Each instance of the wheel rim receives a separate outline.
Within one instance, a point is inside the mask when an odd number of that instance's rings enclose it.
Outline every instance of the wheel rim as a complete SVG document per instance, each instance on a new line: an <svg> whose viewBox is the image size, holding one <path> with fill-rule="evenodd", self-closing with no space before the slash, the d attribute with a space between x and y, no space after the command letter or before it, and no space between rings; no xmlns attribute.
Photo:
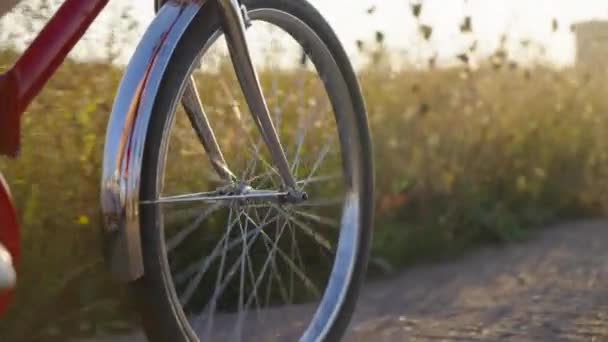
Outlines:
<svg viewBox="0 0 608 342"><path fill-rule="evenodd" d="M165 232L164 237L167 270L171 273L171 287L198 338L203 340L233 338L237 340L283 336L300 337L304 340L315 340L328 333L344 301L358 255L360 228L359 159L353 111L348 90L331 55L322 42L306 24L287 13L272 9L252 10L249 15L253 23L247 35L255 34L260 22L272 24L306 47L310 68L293 71L289 76L300 76L289 88L284 81L275 78L268 82L261 77L274 121L299 184L309 195L309 200L295 205L243 200L244 192L233 192L234 200L196 202L182 199L186 196L227 186L216 179L194 182L182 186L175 180L184 181L182 176L170 177L177 153L187 158L197 141L180 130L189 130L178 109L173 112L162 143L158 173L156 204L161 203L158 218ZM252 189L279 191L280 181L272 167L243 100L234 77L230 80L219 79L227 65L220 63L219 69L209 66L200 75L205 84L221 85L221 96L230 101L205 108L210 122L216 133L221 132L227 135L218 142L224 151L228 145L227 161L230 167L236 166L238 178ZM305 264L317 266L310 250L315 243L320 257L332 257L325 270L315 269L312 276ZM205 55L217 47L225 51L218 31L202 51L202 65L208 62ZM201 164L189 164L189 169L213 171L203 160ZM194 216L178 224L173 222L174 216L181 220L187 211ZM222 230L212 228L220 221L227 221ZM316 81L309 79L311 70L318 72ZM239 141L249 145L241 149L234 147ZM215 59L226 61L225 55L219 53ZM203 93L203 104L212 95ZM249 154L255 156L247 160L239 157ZM289 323L277 327L276 320ZM338 169L340 173L322 171ZM326 92L322 100L319 92ZM185 170L177 168L176 174Z"/></svg>

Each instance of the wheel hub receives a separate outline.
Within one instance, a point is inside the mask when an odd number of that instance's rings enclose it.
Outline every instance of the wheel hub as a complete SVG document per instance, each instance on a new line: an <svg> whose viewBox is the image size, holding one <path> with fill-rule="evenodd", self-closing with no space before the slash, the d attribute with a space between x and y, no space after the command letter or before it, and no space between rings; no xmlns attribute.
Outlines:
<svg viewBox="0 0 608 342"><path fill-rule="evenodd" d="M267 190L262 190L253 188L249 184L241 182L242 183L236 183L220 188L216 191L219 196L235 196L238 200L238 196L244 196L257 194L265 192L272 192ZM304 190L291 189L276 192L276 200L280 203L298 204L308 200L308 195ZM240 200L242 203L252 200L247 198L241 198ZM269 201L271 197L269 195L269 199L265 199L262 201Z"/></svg>

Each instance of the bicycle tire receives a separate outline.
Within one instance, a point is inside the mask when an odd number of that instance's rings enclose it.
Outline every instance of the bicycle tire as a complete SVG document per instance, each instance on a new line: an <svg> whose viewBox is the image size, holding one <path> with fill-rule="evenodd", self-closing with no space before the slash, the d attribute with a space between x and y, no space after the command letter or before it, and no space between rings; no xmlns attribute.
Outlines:
<svg viewBox="0 0 608 342"><path fill-rule="evenodd" d="M334 341L340 339L348 325L355 307L358 294L366 269L371 239L373 204L373 177L372 150L365 106L355 74L347 55L334 32L318 12L307 2L300 0L243 0L244 4L250 12L259 9L270 9L287 13L302 22L318 36L329 51L348 90L352 111L352 119L356 132L359 160L358 180L360 189L357 200L362 209L358 221L361 228L357 239L356 256L352 266L352 275L350 282L341 295L343 299L339 309L318 340ZM140 205L141 231L145 273L142 278L130 284L146 335L150 341L200 341L191 327L175 293L167 263L163 227L158 221L158 213L154 206ZM163 76L154 106L146 140L142 169L141 200L158 197L158 165L163 143L163 137L171 119L170 114L177 105L180 91L188 74L193 61L201 51L203 43L209 40L220 26L216 5L213 1L208 1L188 28L175 53L171 58L167 70Z"/></svg>

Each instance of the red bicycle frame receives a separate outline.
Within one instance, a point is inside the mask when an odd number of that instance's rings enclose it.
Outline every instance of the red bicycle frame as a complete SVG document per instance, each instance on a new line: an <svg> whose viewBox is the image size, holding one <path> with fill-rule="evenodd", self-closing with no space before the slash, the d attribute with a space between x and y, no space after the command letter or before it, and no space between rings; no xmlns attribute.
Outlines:
<svg viewBox="0 0 608 342"><path fill-rule="evenodd" d="M109 0L66 0L24 53L9 70L0 75L0 155L17 156L20 145L20 117L32 100L37 95L90 25L105 6ZM19 230L14 209L8 188L0 173L0 241L11 253L15 266L18 262L19 252ZM12 291L1 291L0 296L0 316L5 312L12 296Z"/></svg>
<svg viewBox="0 0 608 342"><path fill-rule="evenodd" d="M110 0L66 0L28 48L10 70L0 75L0 155L16 156L19 152L20 142L20 117L32 100L37 95L65 58L108 2Z"/></svg>

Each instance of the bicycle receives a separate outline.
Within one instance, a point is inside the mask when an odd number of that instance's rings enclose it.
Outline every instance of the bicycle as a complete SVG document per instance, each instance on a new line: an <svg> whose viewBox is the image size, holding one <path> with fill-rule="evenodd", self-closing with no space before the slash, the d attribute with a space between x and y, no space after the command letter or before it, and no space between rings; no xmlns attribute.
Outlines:
<svg viewBox="0 0 608 342"><path fill-rule="evenodd" d="M366 268L370 248L374 199L372 153L365 106L353 67L334 32L318 11L304 0L172 0L155 2L156 16L143 36L127 66L117 92L106 133L101 189L102 235L105 258L112 274L131 289L145 334L152 341L178 341L298 339L305 341L339 340L349 324ZM13 67L0 77L0 153L14 157L19 153L19 117L109 0L66 0ZM3 231L0 240L18 263L18 230L7 186L0 184L0 214ZM294 47L260 58L250 47L247 36L271 32L282 34ZM271 48L283 41L272 35Z"/></svg>

